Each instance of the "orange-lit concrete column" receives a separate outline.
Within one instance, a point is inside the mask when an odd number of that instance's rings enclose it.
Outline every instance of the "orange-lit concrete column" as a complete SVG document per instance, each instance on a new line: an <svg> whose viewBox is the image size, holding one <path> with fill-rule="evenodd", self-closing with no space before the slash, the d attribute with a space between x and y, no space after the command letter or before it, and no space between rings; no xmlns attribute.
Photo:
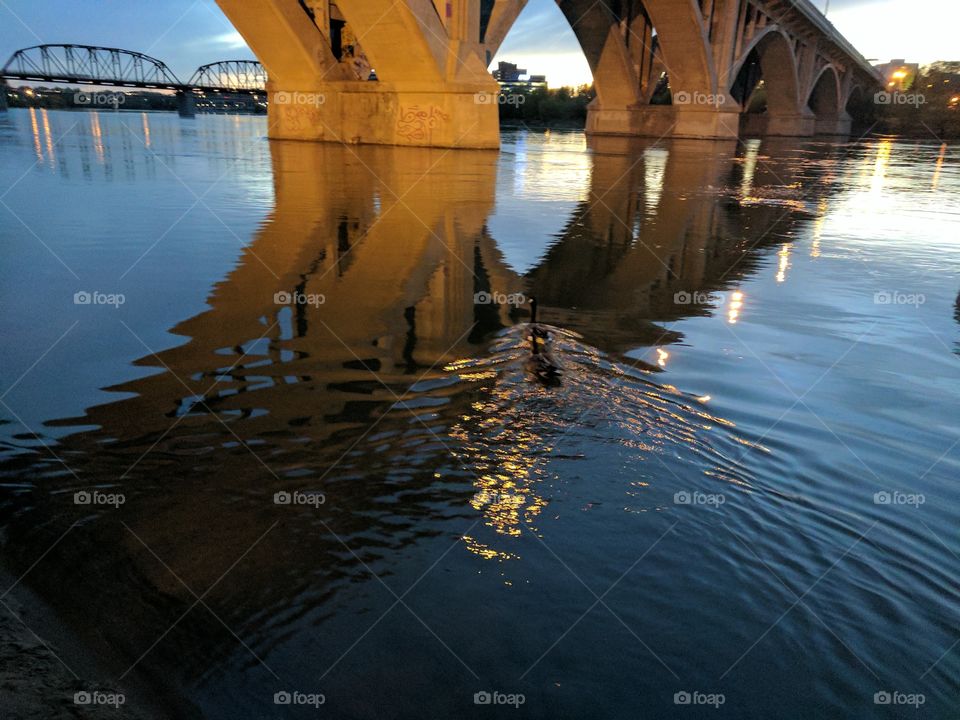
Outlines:
<svg viewBox="0 0 960 720"><path fill-rule="evenodd" d="M479 36L479 0L416 0L338 0L336 4L375 70L378 81L359 80L347 59L339 60L333 53L326 20L314 10L316 25L298 3L281 0L217 0L221 8L268 70L268 136L286 139L442 147L499 148L498 108L494 98L498 87L481 60Z"/></svg>

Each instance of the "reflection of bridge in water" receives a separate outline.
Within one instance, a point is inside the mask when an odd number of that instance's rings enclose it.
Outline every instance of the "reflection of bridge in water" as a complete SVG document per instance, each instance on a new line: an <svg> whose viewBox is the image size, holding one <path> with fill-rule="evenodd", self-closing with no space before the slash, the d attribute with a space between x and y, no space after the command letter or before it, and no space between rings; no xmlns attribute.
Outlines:
<svg viewBox="0 0 960 720"><path fill-rule="evenodd" d="M491 371L449 373L444 366L483 355L494 333L513 322L509 308L474 304L475 292L536 293L545 305L545 320L580 331L586 343L613 355L645 343L674 339L658 324L707 308L673 304L674 293L727 289L754 267L779 218L788 227L811 217L760 201L769 185L794 194L797 177L780 177L757 159L754 145L745 157L704 153L702 145L677 142L655 147L616 141L593 148L589 193L537 266L522 276L513 271L484 226L496 200L496 153L273 143L275 207L235 268L209 295L209 309L174 327L184 344L144 356L139 363L159 372L113 389L133 396L93 408L70 424L97 427L65 438L57 449L79 478L52 463L32 509L6 517L11 549L45 546L81 514L68 500L79 485L114 481L127 498L121 517L191 587L202 593L279 517L272 493L305 485L328 493L324 523L347 542L363 537L366 563L433 536L448 537L448 520L485 518L493 531L474 530L480 554L510 554L504 539L543 507L531 477L512 510L488 517L486 490L455 458L483 428L467 421L483 391L499 382ZM121 665L132 663L194 599L114 518L86 507L72 542L45 560L51 567L31 578L43 596L57 598L62 585L73 588L64 614L80 627L90 627L89 608L97 607ZM258 654L269 654L279 624L310 626L335 612L337 595L365 571L311 513L295 510L205 599ZM189 684L194 673L214 676L229 665L247 663L246 650L202 613L190 614L141 664L168 681L171 666L184 674L171 682ZM830 183L830 146L808 156L805 188ZM198 635L223 649L223 665L212 667L196 648ZM94 545L107 549L91 573L87 552ZM527 442L535 446L544 430L526 424ZM34 555L8 558L22 572ZM298 303L277 304L277 293L297 296ZM30 457L29 474L36 477L38 460Z"/></svg>

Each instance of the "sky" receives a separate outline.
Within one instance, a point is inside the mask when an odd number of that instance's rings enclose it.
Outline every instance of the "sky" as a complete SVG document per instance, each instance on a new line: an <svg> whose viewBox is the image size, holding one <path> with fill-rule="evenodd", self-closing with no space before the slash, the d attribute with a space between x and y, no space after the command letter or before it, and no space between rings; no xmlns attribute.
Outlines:
<svg viewBox="0 0 960 720"><path fill-rule="evenodd" d="M199 65L219 60L255 58L213 0L0 0L0 63L17 49L43 43L71 43L110 46L138 51L162 59L180 79L187 79ZM810 0L822 10L829 1L828 18L866 58L882 61L899 58L922 63L938 60L960 60L960 0ZM589 69L573 33L554 0L530 0L494 60L513 61L533 74L545 74L551 86L584 84L591 81Z"/></svg>

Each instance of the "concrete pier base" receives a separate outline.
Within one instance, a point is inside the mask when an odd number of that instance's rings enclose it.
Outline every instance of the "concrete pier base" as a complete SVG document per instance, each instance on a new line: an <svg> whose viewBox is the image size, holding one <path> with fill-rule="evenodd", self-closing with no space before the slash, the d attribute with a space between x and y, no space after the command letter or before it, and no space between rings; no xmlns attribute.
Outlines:
<svg viewBox="0 0 960 720"><path fill-rule="evenodd" d="M851 116L844 112L838 116L817 118L815 126L815 134L819 135L838 136L849 136L852 125L852 120Z"/></svg>
<svg viewBox="0 0 960 720"><path fill-rule="evenodd" d="M764 136L773 137L809 137L815 135L816 118L811 112L790 115L759 113L744 113L740 119L740 135L752 137Z"/></svg>
<svg viewBox="0 0 960 720"><path fill-rule="evenodd" d="M177 97L178 114L182 117L194 117L196 114L196 102L194 94L191 92L178 91L176 95Z"/></svg>
<svg viewBox="0 0 960 720"><path fill-rule="evenodd" d="M739 130L739 107L734 103L730 110L722 106L666 105L648 105L628 108L610 109L591 106L588 110L586 128L587 134L651 137L667 137L697 139L728 139L737 137Z"/></svg>
<svg viewBox="0 0 960 720"><path fill-rule="evenodd" d="M0 112L6 112L8 108L7 94L8 90L8 86L4 82L0 81Z"/></svg>
<svg viewBox="0 0 960 720"><path fill-rule="evenodd" d="M485 149L499 149L499 121L496 88L486 85L481 87L448 85L441 90L415 86L400 88L382 82L334 82L314 89L290 89L268 88L268 117L270 138L364 144Z"/></svg>

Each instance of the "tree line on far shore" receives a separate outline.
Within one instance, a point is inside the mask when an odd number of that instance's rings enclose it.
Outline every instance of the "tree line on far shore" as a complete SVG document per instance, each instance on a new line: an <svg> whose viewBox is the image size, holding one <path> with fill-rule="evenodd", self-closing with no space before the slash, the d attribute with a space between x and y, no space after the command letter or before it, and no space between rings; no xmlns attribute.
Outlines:
<svg viewBox="0 0 960 720"><path fill-rule="evenodd" d="M879 89L874 93L867 93L853 99L847 109L854 118L856 131L899 135L911 137L960 138L960 62L936 62L922 68L909 87L895 93ZM594 88L588 84L576 88L538 89L526 92L506 88L501 92L500 119L507 124L520 123L535 126L585 127L588 104L595 98ZM665 77L659 85L652 104L669 104L670 93ZM765 94L761 85L749 104L749 111L765 107Z"/></svg>

